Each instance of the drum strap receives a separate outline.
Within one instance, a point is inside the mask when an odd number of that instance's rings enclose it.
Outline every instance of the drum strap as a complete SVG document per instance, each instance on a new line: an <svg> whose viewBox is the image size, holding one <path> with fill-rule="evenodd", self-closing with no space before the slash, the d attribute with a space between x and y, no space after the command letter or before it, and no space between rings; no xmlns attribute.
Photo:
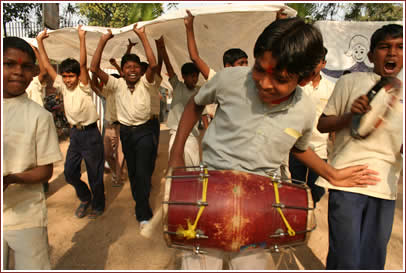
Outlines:
<svg viewBox="0 0 406 273"><path fill-rule="evenodd" d="M282 209L279 207L277 207L277 209L284 223L288 230L288 234L291 236L295 236L295 232L290 225L287 220L283 213ZM275 196L275 198L276 204L280 204L280 201L278 187L278 183L274 181L273 181Z"/></svg>
<svg viewBox="0 0 406 273"><path fill-rule="evenodd" d="M205 206L206 205L200 205L200 207L197 215L193 225L192 225L190 220L188 219L187 218L187 223L188 229L186 230L180 225L177 230L176 233L178 236L183 237L187 239L192 239L196 238L196 231L195 231L199 220L204 210ZM204 170L203 186L202 191L202 203L205 203L207 198L208 177L208 171L206 167Z"/></svg>

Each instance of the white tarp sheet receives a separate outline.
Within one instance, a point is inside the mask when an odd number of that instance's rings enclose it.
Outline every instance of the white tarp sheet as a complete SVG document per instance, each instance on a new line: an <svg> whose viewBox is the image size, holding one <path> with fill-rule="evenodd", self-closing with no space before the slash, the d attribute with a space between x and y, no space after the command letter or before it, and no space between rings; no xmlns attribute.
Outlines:
<svg viewBox="0 0 406 273"><path fill-rule="evenodd" d="M249 64L253 64L253 49L256 39L266 26L275 20L277 11L283 6L289 17L296 16L296 11L282 4L274 3L270 4L266 3L260 4L234 3L222 5L197 7L189 9L195 17L194 22L195 35L200 56L212 68L217 71L223 68L222 57L225 50L235 47L243 49L249 57ZM155 40L163 34L169 57L176 72L180 78L180 68L184 62L190 62L187 46L185 26L183 17L187 16L186 9L179 9L168 13L151 21L137 23L139 28L144 26L153 50L156 54ZM76 28L65 28L48 32L50 37L43 41L49 58L59 62L69 57L79 60L79 41ZM139 55L142 61L146 61L143 47L137 36L133 31L133 24L119 29L111 29L114 36L106 45L102 58L102 68L112 68L108 60L114 57L119 64L121 59L126 50L129 37L133 43L138 41L137 45L132 49L132 53ZM86 41L88 57L88 66L90 62L100 37L108 29L103 27L84 26L83 29L87 30ZM167 73L164 64L162 74ZM164 75L164 83L168 88L166 78ZM31 40L35 46L37 41Z"/></svg>
<svg viewBox="0 0 406 273"><path fill-rule="evenodd" d="M394 23L403 25L402 21L390 22L365 22L343 21L315 21L315 26L319 28L323 36L324 44L328 50L326 67L322 71L330 80L335 81L341 76L344 70L357 71L371 71L374 65L369 62L367 55L368 51L369 51L370 39L375 30L387 24Z"/></svg>

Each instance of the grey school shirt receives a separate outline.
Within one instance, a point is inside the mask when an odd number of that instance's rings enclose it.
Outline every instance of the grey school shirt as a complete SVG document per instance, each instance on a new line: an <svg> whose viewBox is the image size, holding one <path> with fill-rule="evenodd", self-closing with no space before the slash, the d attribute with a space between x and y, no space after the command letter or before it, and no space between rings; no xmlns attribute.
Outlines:
<svg viewBox="0 0 406 273"><path fill-rule="evenodd" d="M203 105L218 103L217 112L206 132L202 141L203 161L210 169L220 169L238 170L267 176L268 170L280 175L280 165L287 156L293 146L301 150L306 150L309 144L316 112L311 99L303 93L301 88L298 86L290 98L280 104L271 107L261 101L258 95L258 91L252 78L251 68L245 67L235 67L224 69L216 74L213 79L203 85L194 99L196 104Z"/></svg>

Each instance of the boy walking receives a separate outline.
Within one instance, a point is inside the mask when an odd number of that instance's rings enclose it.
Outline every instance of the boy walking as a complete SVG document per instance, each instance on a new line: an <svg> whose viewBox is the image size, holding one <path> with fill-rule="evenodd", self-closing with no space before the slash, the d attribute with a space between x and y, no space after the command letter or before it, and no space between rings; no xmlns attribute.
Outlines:
<svg viewBox="0 0 406 273"><path fill-rule="evenodd" d="M40 54L46 69L51 78L54 81L53 86L64 96L64 104L65 114L69 123L72 127L70 137L70 142L66 157L64 169L65 180L74 187L78 197L81 202L75 213L76 217L81 218L87 215L87 210L90 205L92 209L89 218L94 219L101 215L104 211L105 207L105 200L103 179L104 167L104 154L103 141L96 123L99 117L92 99L92 91L89 85L89 77L87 69L85 34L87 33L79 26L78 31L80 43L80 63L73 59L65 59L61 64L61 75L58 75L50 63L42 41L49 36L45 30L40 33L37 38ZM81 180L81 165L82 159L84 159L88 175L90 190L86 183Z"/></svg>
<svg viewBox="0 0 406 273"><path fill-rule="evenodd" d="M194 63L184 63L181 68L183 83L179 80L173 69L168 56L163 38L156 42L158 50L161 54L167 70L169 78L169 82L173 88L173 95L172 106L168 116L167 125L170 129L169 152L170 154L175 137L179 122L185 107L190 98L198 92L200 86L196 86L200 72ZM196 123L191 133L188 137L186 143L184 157L186 166L198 166L200 163L199 140L198 142L199 131Z"/></svg>
<svg viewBox="0 0 406 273"><path fill-rule="evenodd" d="M123 77L118 79L105 73L99 66L103 50L108 40L112 38L113 36L110 30L101 36L91 64L91 71L95 73L102 81L105 85L106 90L114 93L116 99L117 113L117 118L120 123L120 138L122 143L123 151L127 164L132 195L136 203L135 210L136 219L140 222L140 229L144 226L152 216L152 210L149 203L149 198L151 190L151 181L156 153L156 141L154 135L154 128L151 115L150 104L150 93L156 90L154 81L156 68L156 60L143 28L138 29L135 23L133 29L143 44L149 65L144 75L142 75L140 58L134 54L127 54L122 57L121 64L121 68L123 72Z"/></svg>
<svg viewBox="0 0 406 273"><path fill-rule="evenodd" d="M30 45L22 39L15 37L3 38L3 108L4 128L3 135L4 139L3 162L3 253L4 270L8 269L8 248L14 249L15 265L15 270L51 270L48 251L47 212L45 198L42 183L47 181L51 178L53 171L53 163L62 159L52 114L30 99L25 92L33 77L36 56Z"/></svg>
<svg viewBox="0 0 406 273"><path fill-rule="evenodd" d="M279 174L281 162L292 151L296 157L334 184L349 186L361 184L375 184L374 178L369 175L375 173L363 165L339 170L333 168L323 161L308 147L315 114L311 100L303 94L297 84L304 85L314 76L313 71L323 57L323 41L319 31L299 18L274 21L262 33L257 40L254 49L255 64L253 68L243 67L234 67L220 71L200 89L199 93L189 101L182 116L170 157L169 167L183 166L183 147L189 133L201 114L205 105L215 102L219 104L214 120L205 133L202 144L203 154L203 162L210 169L233 169L268 176L268 172ZM269 254L261 249L226 254L230 260L230 270L260 270L268 269ZM221 270L224 252L214 252L207 255L190 255L182 260L182 269L198 269L203 267L206 269Z"/></svg>
<svg viewBox="0 0 406 273"><path fill-rule="evenodd" d="M366 187L342 188L320 179L315 184L329 188L329 207L328 211L329 233L329 250L326 269L335 270L384 270L387 245L391 234L397 193L397 183L403 164L401 153L403 141L403 96L401 91L397 93L392 89L378 95L383 95L383 103L393 96L397 97L392 108L382 124L365 139L355 139L350 136L350 127L353 114L364 114L370 110L368 98L365 94L383 77L396 77L403 67L403 27L395 24L388 24L379 29L372 35L368 57L374 68L373 72L356 72L343 76L339 79L318 123L318 129L322 132L336 132L334 147L331 164L336 168L340 168L355 164L367 164L371 168L379 172L380 183Z"/></svg>

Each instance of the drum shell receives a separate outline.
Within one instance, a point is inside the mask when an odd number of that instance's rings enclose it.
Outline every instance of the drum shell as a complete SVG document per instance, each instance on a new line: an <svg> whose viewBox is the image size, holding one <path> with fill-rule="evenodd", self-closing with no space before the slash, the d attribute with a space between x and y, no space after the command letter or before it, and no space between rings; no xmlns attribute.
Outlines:
<svg viewBox="0 0 406 273"><path fill-rule="evenodd" d="M274 188L270 178L249 173L225 170L221 171L209 171L209 179L207 191L207 204L198 222L196 229L204 233L209 239L187 239L171 234L164 234L168 246L177 245L219 249L233 252L248 248L271 248L275 245L279 246L303 243L307 240L307 232L300 232L293 236L287 235L287 229L277 209L272 205L276 203ZM288 206L300 207L305 209L290 209L286 208L282 210L289 224L296 232L307 230L311 213L307 209L312 203L310 191L307 187L285 182L281 182L278 186L280 202ZM197 178L182 179L178 178L169 178L166 182L165 202L188 202L195 203L202 199L202 182ZM199 207L195 205L170 205L164 205L164 231L176 232L180 226L187 230L187 218L193 224L198 213ZM174 171L171 176L189 175L199 176L199 172ZM283 232L286 236L276 237L271 236Z"/></svg>

